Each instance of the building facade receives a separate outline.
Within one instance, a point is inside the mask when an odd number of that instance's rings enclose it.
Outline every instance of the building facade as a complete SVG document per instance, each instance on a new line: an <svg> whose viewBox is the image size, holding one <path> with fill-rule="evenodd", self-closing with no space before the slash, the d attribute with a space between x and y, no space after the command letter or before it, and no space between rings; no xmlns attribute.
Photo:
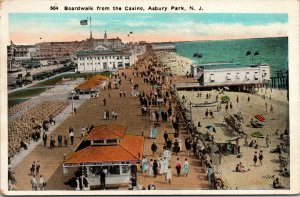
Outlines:
<svg viewBox="0 0 300 197"><path fill-rule="evenodd" d="M194 78L198 80L199 84L205 86L220 86L241 85L260 85L268 83L270 80L270 68L268 64L250 65L243 65L231 63L208 63L210 64L191 65L191 74Z"/></svg>
<svg viewBox="0 0 300 197"><path fill-rule="evenodd" d="M155 43L151 43L151 46L154 51L176 51L176 47L175 47L174 43L170 42L153 42Z"/></svg>
<svg viewBox="0 0 300 197"><path fill-rule="evenodd" d="M68 154L63 161L63 171L65 174L69 172L68 168L81 168L82 172L81 180L86 179L90 188L88 189L97 189L101 185L100 182L101 171L103 170L106 176L106 185L117 185L124 184L128 185L132 172L132 167L138 168L134 165L141 163L144 143L144 137L140 136L128 135L125 134L127 128L113 125L94 127L83 139L80 146Z"/></svg>
<svg viewBox="0 0 300 197"><path fill-rule="evenodd" d="M104 71L120 69L124 68L129 67L134 63L132 59L131 53L122 51L96 50L92 50L90 51L81 51L77 52L77 62L78 66L77 71L82 72L91 72Z"/></svg>

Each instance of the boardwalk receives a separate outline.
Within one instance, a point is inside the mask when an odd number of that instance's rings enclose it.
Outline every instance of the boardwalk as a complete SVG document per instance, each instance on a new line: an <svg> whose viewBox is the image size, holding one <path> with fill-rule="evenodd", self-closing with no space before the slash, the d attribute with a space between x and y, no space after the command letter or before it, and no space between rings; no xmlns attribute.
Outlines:
<svg viewBox="0 0 300 197"><path fill-rule="evenodd" d="M68 127L73 126L75 133L75 142L74 147L80 140L80 129L91 125L114 124L126 126L129 134L141 135L143 131L146 138L144 148L144 155L148 156L152 155L150 147L154 140L147 138L152 123L147 116L141 116L139 98L130 96L131 89L131 85L128 79L132 75L132 70L125 70L124 72L127 76L127 80L123 79L121 88L123 88L127 93L126 97L119 98L119 89L105 90L100 94L98 98L88 100L79 107L76 114L72 114L49 135L48 140L52 134L55 140L59 134L64 135L68 134ZM64 183L68 181L74 175L70 173L66 176L63 175L62 168L63 155L72 150L73 146L63 147L57 147L53 149L44 148L42 142L31 152L13 169L17 182L17 186L19 190L31 190L29 170L32 162L39 160L41 165L40 171L47 183L47 190L72 190L75 189ZM175 163L177 156L172 156L171 166L173 174L172 185L164 183L164 176L159 176L156 178L150 178L148 174L138 174L138 179L146 187L152 180L158 189L207 189L208 185L203 169L200 166L200 162L195 159L189 158L190 166L190 172L188 177L176 177ZM173 131L171 123L169 119L166 123L160 123L160 127L158 127L158 138L155 140L158 145L158 151L156 157L162 153L163 133L166 129L173 138ZM118 120L103 120L103 110L114 110L118 112ZM136 77L133 82L139 84L139 91L144 90L146 93L150 91L150 87L143 83L143 78ZM182 166L186 155L184 152L178 153ZM184 128L182 124L180 139L184 137ZM108 105L104 106L102 102L105 97ZM181 77L177 77L175 81L180 81Z"/></svg>

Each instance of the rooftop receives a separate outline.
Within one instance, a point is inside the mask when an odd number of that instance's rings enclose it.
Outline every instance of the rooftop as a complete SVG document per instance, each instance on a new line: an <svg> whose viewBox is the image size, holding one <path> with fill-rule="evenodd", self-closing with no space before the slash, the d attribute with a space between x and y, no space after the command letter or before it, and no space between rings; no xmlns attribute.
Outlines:
<svg viewBox="0 0 300 197"><path fill-rule="evenodd" d="M241 68L252 67L265 66L268 64L245 64L235 63L219 62L210 62L206 63L194 64L191 66L195 67L199 67L203 69L210 70L218 69L235 68Z"/></svg>
<svg viewBox="0 0 300 197"><path fill-rule="evenodd" d="M85 50L83 51L79 51L77 52L77 56L81 56L96 55L128 55L131 53L123 51L107 50Z"/></svg>
<svg viewBox="0 0 300 197"><path fill-rule="evenodd" d="M86 139L88 140L103 139L119 139L123 138L127 129L127 128L119 126L106 125L108 126L102 126L93 128Z"/></svg>
<svg viewBox="0 0 300 197"><path fill-rule="evenodd" d="M78 151L72 153L65 159L64 163L70 164L91 163L98 163L121 162L139 162L142 158L143 147L144 141L144 137L140 136L129 135L125 135L119 144L115 146L89 146L85 148Z"/></svg>

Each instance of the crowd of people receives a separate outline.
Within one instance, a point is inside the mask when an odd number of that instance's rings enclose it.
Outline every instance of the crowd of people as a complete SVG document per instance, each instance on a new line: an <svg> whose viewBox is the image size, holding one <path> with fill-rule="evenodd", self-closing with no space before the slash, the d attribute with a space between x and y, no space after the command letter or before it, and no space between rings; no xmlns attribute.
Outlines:
<svg viewBox="0 0 300 197"><path fill-rule="evenodd" d="M13 120L8 122L8 138L9 146L8 153L9 159L19 152L23 149L27 149L29 144L33 141L37 141L41 138L42 134L42 130L47 132L49 127L53 122L55 125L53 118L63 110L69 103L68 101L45 101L35 106L21 115L17 117Z"/></svg>

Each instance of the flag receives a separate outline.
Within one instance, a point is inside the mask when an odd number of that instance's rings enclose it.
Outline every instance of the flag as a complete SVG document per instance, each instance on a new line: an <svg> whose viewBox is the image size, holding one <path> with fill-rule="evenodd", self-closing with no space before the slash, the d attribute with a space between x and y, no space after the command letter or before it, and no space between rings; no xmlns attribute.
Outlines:
<svg viewBox="0 0 300 197"><path fill-rule="evenodd" d="M259 51L256 51L254 54L254 56L259 55Z"/></svg>
<svg viewBox="0 0 300 197"><path fill-rule="evenodd" d="M80 23L80 25L87 25L88 23L88 21L86 20L81 20Z"/></svg>
<svg viewBox="0 0 300 197"><path fill-rule="evenodd" d="M251 51L247 51L246 54L246 56L251 55Z"/></svg>

